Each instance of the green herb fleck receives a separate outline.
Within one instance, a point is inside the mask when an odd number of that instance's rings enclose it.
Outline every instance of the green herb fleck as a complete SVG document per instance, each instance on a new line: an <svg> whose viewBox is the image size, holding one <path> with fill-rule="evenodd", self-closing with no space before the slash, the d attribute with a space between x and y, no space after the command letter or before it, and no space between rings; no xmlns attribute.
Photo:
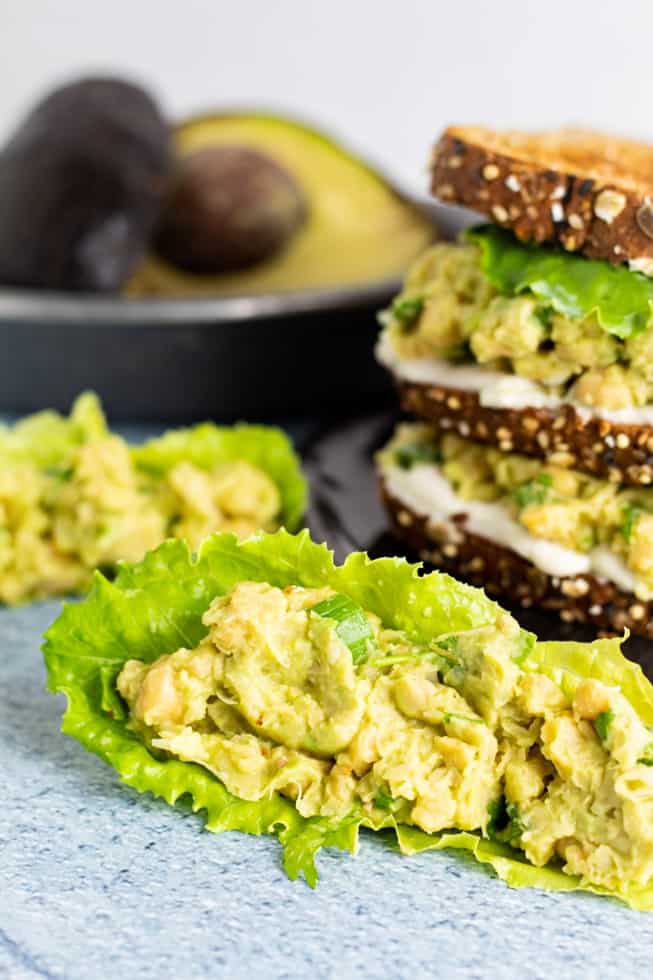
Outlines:
<svg viewBox="0 0 653 980"><path fill-rule="evenodd" d="M394 799L389 793L382 789L380 789L377 793L373 800L375 807L386 811L390 811L393 809Z"/></svg>
<svg viewBox="0 0 653 980"><path fill-rule="evenodd" d="M475 724L486 725L482 718L476 718L453 712L448 712L443 715L443 722L446 724L456 720Z"/></svg>
<svg viewBox="0 0 653 980"><path fill-rule="evenodd" d="M598 736L602 742L606 741L608 737L611 724L614 719L614 713L610 708L608 710L600 713L594 720L594 728Z"/></svg>
<svg viewBox="0 0 653 980"><path fill-rule="evenodd" d="M399 325L403 331L408 332L412 330L416 325L424 309L424 299L420 297L405 298L399 297L392 303L391 312L394 319Z"/></svg>
<svg viewBox="0 0 653 980"><path fill-rule="evenodd" d="M474 360L474 359L471 353L471 348L468 341L463 341L463 342L452 347L446 351L445 359L450 362L456 364L460 364L467 363Z"/></svg>
<svg viewBox="0 0 653 980"><path fill-rule="evenodd" d="M455 654L459 652L460 646L459 637L455 635L449 635L437 640L437 645L443 649L451 652Z"/></svg>
<svg viewBox="0 0 653 980"><path fill-rule="evenodd" d="M532 504L541 504L547 499L548 493L553 483L553 479L551 475L547 473L541 473L533 480L522 484L513 491L513 496L520 510Z"/></svg>
<svg viewBox="0 0 653 980"><path fill-rule="evenodd" d="M640 507L633 504L627 504L624 509L624 515L622 524L620 528L621 533L626 542L630 541L634 528L644 510Z"/></svg>
<svg viewBox="0 0 653 980"><path fill-rule="evenodd" d="M644 752L645 754L636 761L639 763L648 766L653 766L653 741L648 743L645 747ZM647 726L649 731L652 730L650 726Z"/></svg>
<svg viewBox="0 0 653 980"><path fill-rule="evenodd" d="M420 463L437 464L443 460L439 449L434 443L426 441L420 441L418 442L410 443L400 446L395 452L395 459L400 468L407 470Z"/></svg>
<svg viewBox="0 0 653 980"><path fill-rule="evenodd" d="M535 308L534 314L543 326L549 330L551 330L554 312L550 306L545 306L543 307L539 306Z"/></svg>
<svg viewBox="0 0 653 980"><path fill-rule="evenodd" d="M311 611L324 618L335 620L337 624L336 631L340 638L350 650L354 664L359 664L367 661L369 640L373 637L372 630L362 608L355 603L350 597L340 593L326 599L312 607Z"/></svg>
<svg viewBox="0 0 653 980"><path fill-rule="evenodd" d="M487 808L489 818L486 827L486 834L489 839L502 841L506 843L513 844L519 839L526 828L516 805L508 801L504 795L490 802Z"/></svg>
<svg viewBox="0 0 653 980"><path fill-rule="evenodd" d="M526 828L518 808L516 804L508 801L506 804L506 813L509 820L510 836L510 840L520 836Z"/></svg>
<svg viewBox="0 0 653 980"><path fill-rule="evenodd" d="M45 467L44 471L46 475L62 482L69 482L72 478L74 470L72 466L63 464L55 465Z"/></svg>
<svg viewBox="0 0 653 980"><path fill-rule="evenodd" d="M497 839L498 834L504 829L508 822L506 807L506 800L503 795L489 803L487 808L488 816L488 821L486 827L486 833L489 839L493 840Z"/></svg>

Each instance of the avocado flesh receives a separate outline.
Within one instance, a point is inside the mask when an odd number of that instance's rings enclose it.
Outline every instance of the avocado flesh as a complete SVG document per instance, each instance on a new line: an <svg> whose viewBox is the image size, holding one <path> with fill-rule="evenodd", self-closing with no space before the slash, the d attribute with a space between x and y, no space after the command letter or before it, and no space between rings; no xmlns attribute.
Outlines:
<svg viewBox="0 0 653 980"><path fill-rule="evenodd" d="M433 224L375 172L326 137L295 122L270 116L252 114L207 116L185 122L176 130L176 148L181 157L211 145L232 144L247 146L273 158L294 177L306 196L309 217L283 250L252 268L217 276L191 275L150 254L136 271L126 289L131 296L211 296L253 292L257 293L373 282L400 276L408 265L435 236Z"/></svg>
<svg viewBox="0 0 653 980"><path fill-rule="evenodd" d="M516 621L506 613L494 625L448 636L421 647L402 631L384 629L378 618L366 612L371 634L365 660L355 662L335 622L315 612L334 593L329 589L277 588L264 582L241 582L226 595L214 599L202 620L209 633L197 648L165 655L152 662L126 661L116 685L130 712L129 727L151 747L210 770L236 797L255 802L278 792L292 800L303 817L343 818L356 814L373 829L405 823L431 833L453 829L474 831L513 846L537 867L561 860L565 871L611 891L628 882L649 883L653 874L653 832L650 818L653 781L651 733L619 690L592 679L581 681L573 692L564 692L547 676L519 668L523 637Z"/></svg>

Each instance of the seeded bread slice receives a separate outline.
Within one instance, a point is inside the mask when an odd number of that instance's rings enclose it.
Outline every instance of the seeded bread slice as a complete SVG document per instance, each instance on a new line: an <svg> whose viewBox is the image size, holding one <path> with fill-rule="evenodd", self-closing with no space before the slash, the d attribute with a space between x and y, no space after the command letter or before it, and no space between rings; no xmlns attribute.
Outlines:
<svg viewBox="0 0 653 980"><path fill-rule="evenodd" d="M581 416L571 405L562 405L557 409L532 407L520 409L491 408L481 405L478 393L444 386L404 381L395 377L402 409L432 424L437 433L453 432L476 441L495 446L505 452L515 452L547 459L555 465L576 469L612 482L635 486L653 486L653 426L617 423L595 416Z"/></svg>
<svg viewBox="0 0 653 980"><path fill-rule="evenodd" d="M554 577L545 573L515 552L486 538L466 532L464 515L457 516L454 526L435 523L412 511L390 494L381 478L381 496L390 518L393 534L410 556L418 556L427 563L485 590L491 597L500 597L524 608L537 608L555 611L564 622L590 624L598 630L619 633L628 628L632 633L653 639L653 602L641 602L632 594L619 589L611 582L600 580L591 575L568 577Z"/></svg>
<svg viewBox="0 0 653 980"><path fill-rule="evenodd" d="M565 249L617 264L629 262L634 269L653 275L653 146L585 130L569 129L531 133L508 131L503 133L479 127L447 127L433 150L431 191L444 202L466 205L512 231L523 241L560 243Z"/></svg>

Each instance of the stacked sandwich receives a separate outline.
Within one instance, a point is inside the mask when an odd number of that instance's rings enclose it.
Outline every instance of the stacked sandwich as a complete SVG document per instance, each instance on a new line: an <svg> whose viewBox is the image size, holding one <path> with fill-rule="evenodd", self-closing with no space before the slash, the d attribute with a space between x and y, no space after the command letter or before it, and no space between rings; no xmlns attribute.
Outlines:
<svg viewBox="0 0 653 980"><path fill-rule="evenodd" d="M471 228L455 243L436 243L414 264L401 293L384 316L377 357L394 375L403 408L420 420L400 425L377 459L382 492L395 532L409 549L431 563L521 604L557 610L566 621L590 622L600 629L630 630L653 637L653 147L585 132L569 131L532 135L456 127L446 130L434 149L431 186L436 197L486 215L492 223Z"/></svg>

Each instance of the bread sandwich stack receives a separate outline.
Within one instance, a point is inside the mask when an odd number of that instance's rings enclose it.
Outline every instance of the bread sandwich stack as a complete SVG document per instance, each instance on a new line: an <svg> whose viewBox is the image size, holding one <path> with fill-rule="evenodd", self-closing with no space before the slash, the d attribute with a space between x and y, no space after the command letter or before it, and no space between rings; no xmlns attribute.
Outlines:
<svg viewBox="0 0 653 980"><path fill-rule="evenodd" d="M564 620L653 636L653 147L584 131L503 134L479 128L450 127L435 146L431 165L432 191L444 203L464 206L488 219L465 232L457 242L438 242L420 257L407 276L403 290L383 316L377 356L394 376L402 408L419 420L401 424L377 458L381 491L397 537L424 560L520 605L556 610Z"/></svg>

